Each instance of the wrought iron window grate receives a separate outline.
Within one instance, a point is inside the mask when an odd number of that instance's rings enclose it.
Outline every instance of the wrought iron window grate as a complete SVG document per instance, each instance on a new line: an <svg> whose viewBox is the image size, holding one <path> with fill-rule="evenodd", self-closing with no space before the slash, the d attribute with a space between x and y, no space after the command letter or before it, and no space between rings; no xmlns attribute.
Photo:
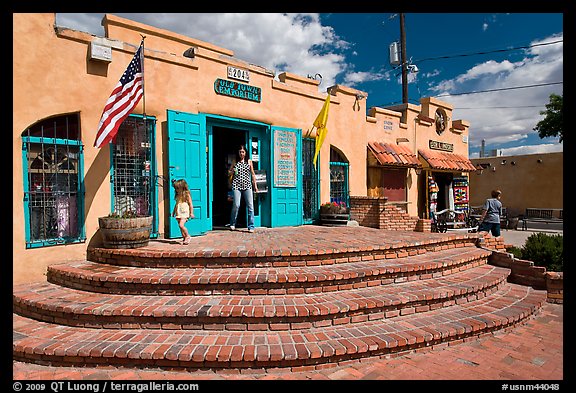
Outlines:
<svg viewBox="0 0 576 393"><path fill-rule="evenodd" d="M339 203L344 202L349 207L349 164L344 156L333 148L331 148L330 157L330 202L335 202Z"/></svg>
<svg viewBox="0 0 576 393"><path fill-rule="evenodd" d="M39 122L25 131L22 135L26 177L24 195L25 208L27 213L27 247L67 243L81 240L81 229L83 220L82 199L80 192L81 165L80 160L82 148L79 136L77 115L73 114L56 117Z"/></svg>
<svg viewBox="0 0 576 393"><path fill-rule="evenodd" d="M303 155L302 153L303 161L303 212L305 221L311 221L318 218L319 199L318 192L318 172L313 164L313 160L316 146L315 139L305 138L303 140Z"/></svg>
<svg viewBox="0 0 576 393"><path fill-rule="evenodd" d="M150 128L153 123L143 118L129 117L119 127L113 149L113 174L111 180L113 182L114 212L119 215L130 215L134 214L140 216L152 214L151 199L151 189L152 185L151 172L151 155Z"/></svg>

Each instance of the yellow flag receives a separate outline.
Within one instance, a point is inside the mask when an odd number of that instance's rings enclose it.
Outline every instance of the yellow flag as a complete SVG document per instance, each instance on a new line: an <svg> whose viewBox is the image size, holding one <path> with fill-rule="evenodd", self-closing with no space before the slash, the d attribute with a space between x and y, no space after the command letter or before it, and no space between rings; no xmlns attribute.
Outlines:
<svg viewBox="0 0 576 393"><path fill-rule="evenodd" d="M315 167L318 155L324 140L328 131L326 127L327 123L329 109L330 99L330 95L331 94L327 93L327 97L321 110L313 124L317 128L316 137L316 145L315 154L313 159L313 163Z"/></svg>

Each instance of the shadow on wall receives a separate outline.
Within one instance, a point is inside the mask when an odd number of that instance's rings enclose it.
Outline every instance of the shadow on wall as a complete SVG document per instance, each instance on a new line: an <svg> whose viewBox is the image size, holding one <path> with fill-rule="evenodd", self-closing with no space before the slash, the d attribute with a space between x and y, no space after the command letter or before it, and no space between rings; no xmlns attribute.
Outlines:
<svg viewBox="0 0 576 393"><path fill-rule="evenodd" d="M85 202L85 215L84 220L87 217L95 197L96 191L99 190L108 175L110 166L109 161L110 152L109 147L103 147L99 149L94 160L90 166L84 178Z"/></svg>

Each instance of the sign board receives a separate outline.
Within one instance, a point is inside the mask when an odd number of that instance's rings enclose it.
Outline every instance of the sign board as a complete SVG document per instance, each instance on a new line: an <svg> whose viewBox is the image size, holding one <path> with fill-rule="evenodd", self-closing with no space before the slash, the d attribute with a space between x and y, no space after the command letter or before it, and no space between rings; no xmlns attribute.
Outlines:
<svg viewBox="0 0 576 393"><path fill-rule="evenodd" d="M429 148L431 149L445 151L449 152L453 152L453 144L431 140L429 140Z"/></svg>
<svg viewBox="0 0 576 393"><path fill-rule="evenodd" d="M240 80L249 83L250 79L250 74L248 70L237 68L232 66L228 66L227 69L227 74L228 78L233 79Z"/></svg>
<svg viewBox="0 0 576 393"><path fill-rule="evenodd" d="M258 189L258 193L264 193L268 192L267 175L266 171L264 170L255 170L254 173L255 171L256 184Z"/></svg>
<svg viewBox="0 0 576 393"><path fill-rule="evenodd" d="M257 102L261 102L261 88L240 83L232 81L220 79L216 79L214 83L214 89L217 94L224 95L236 98L244 99L250 101Z"/></svg>
<svg viewBox="0 0 576 393"><path fill-rule="evenodd" d="M274 132L274 183L275 187L296 187L297 177L297 169L296 154L297 142L295 133L276 129Z"/></svg>

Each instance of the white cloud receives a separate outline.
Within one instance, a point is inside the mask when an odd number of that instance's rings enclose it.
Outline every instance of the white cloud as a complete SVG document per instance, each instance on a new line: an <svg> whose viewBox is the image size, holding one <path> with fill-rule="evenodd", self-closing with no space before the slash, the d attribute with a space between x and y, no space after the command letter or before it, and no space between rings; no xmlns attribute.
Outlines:
<svg viewBox="0 0 576 393"><path fill-rule="evenodd" d="M555 143L553 144L548 144L526 145L508 148L497 149L498 156L513 156L533 154L539 154L559 152L563 152L563 143ZM470 154L470 158L479 158L479 152L475 152Z"/></svg>
<svg viewBox="0 0 576 393"><path fill-rule="evenodd" d="M321 90L335 84L336 76L348 68L344 56L339 53L350 46L337 36L332 27L321 25L318 14L244 13L119 13L115 15L212 43L234 51L237 58L269 69L277 73L285 71L304 76L318 74L322 75ZM58 25L103 35L101 20L104 14L57 14Z"/></svg>
<svg viewBox="0 0 576 393"><path fill-rule="evenodd" d="M470 147L479 147L483 138L489 144L515 141L519 141L531 134L537 133L533 129L543 117L539 112L544 110L551 93L563 95L563 83L547 86L461 95L446 95L439 98L452 104L455 108L452 118L470 121ZM437 84L434 90L444 94L464 92L494 90L506 88L559 82L563 82L563 43L552 45L533 47L526 51L524 56L520 61L512 62L507 60L501 61L489 60L476 65L460 75ZM561 33L532 44L562 40L564 35Z"/></svg>

